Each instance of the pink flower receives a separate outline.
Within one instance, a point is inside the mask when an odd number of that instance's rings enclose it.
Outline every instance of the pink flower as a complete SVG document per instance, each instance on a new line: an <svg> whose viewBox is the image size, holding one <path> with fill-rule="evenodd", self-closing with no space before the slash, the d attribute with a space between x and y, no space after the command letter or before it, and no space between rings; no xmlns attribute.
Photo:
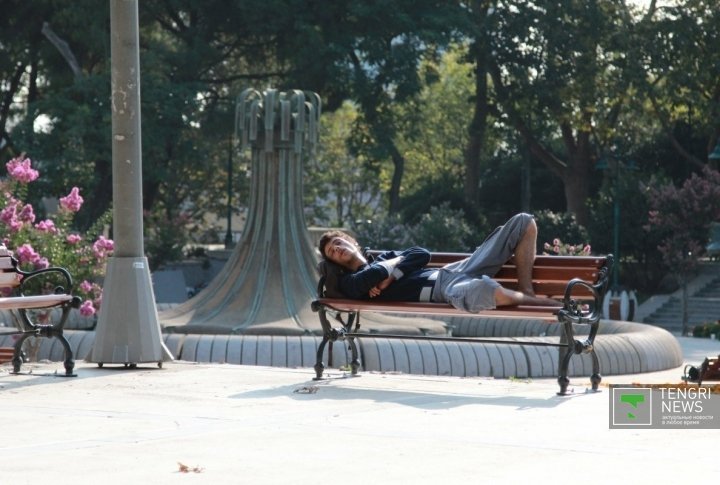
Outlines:
<svg viewBox="0 0 720 485"><path fill-rule="evenodd" d="M10 227L11 232L18 232L23 226L23 222L19 220L16 219L11 221L9 225Z"/></svg>
<svg viewBox="0 0 720 485"><path fill-rule="evenodd" d="M33 223L35 220L35 216L33 208L31 204L25 204L19 214L17 218L24 222Z"/></svg>
<svg viewBox="0 0 720 485"><path fill-rule="evenodd" d="M559 246L561 243L561 241L557 238L556 237L553 241L553 246Z"/></svg>
<svg viewBox="0 0 720 485"><path fill-rule="evenodd" d="M69 244L74 245L81 241L82 239L83 238L79 235L75 234L71 234L66 237L66 240Z"/></svg>
<svg viewBox="0 0 720 485"><path fill-rule="evenodd" d="M93 243L93 250L94 254L97 259L103 259L108 256L108 254L114 250L114 243L111 239L107 239L103 236L99 236L98 240Z"/></svg>
<svg viewBox="0 0 720 485"><path fill-rule="evenodd" d="M31 161L28 157L23 159L21 155L6 163L7 170L10 177L22 183L28 183L36 180L39 176L39 172L31 168Z"/></svg>
<svg viewBox="0 0 720 485"><path fill-rule="evenodd" d="M588 255L590 255L591 251L591 247L588 243L588 245L585 245L584 249L583 247L583 254Z"/></svg>
<svg viewBox="0 0 720 485"><path fill-rule="evenodd" d="M64 209L73 212L77 212L82 205L84 200L79 194L79 190L77 187L73 187L68 195L59 199L60 206Z"/></svg>
<svg viewBox="0 0 720 485"><path fill-rule="evenodd" d="M16 249L16 255L20 263L30 263L34 264L38 263L41 259L40 255L37 253L31 245L26 243Z"/></svg>
<svg viewBox="0 0 720 485"><path fill-rule="evenodd" d="M42 232L46 232L54 234L56 234L58 231L54 224L55 223L51 220L48 219L41 221L37 224L35 226L38 230Z"/></svg>
<svg viewBox="0 0 720 485"><path fill-rule="evenodd" d="M81 315L87 317L94 315L96 312L96 310L93 304L90 300L85 300L81 305L79 310Z"/></svg>
<svg viewBox="0 0 720 485"><path fill-rule="evenodd" d="M19 201L10 196L6 194L7 201L6 205L0 212L0 220L10 227L13 232L15 232L21 228L23 224L21 220L19 220L17 212L19 204Z"/></svg>
<svg viewBox="0 0 720 485"><path fill-rule="evenodd" d="M48 259L44 257L41 257L34 261L34 265L36 270L48 268L50 265Z"/></svg>
<svg viewBox="0 0 720 485"><path fill-rule="evenodd" d="M93 285L89 282L87 280L83 280L81 284L79 286L80 290L81 290L86 293L90 293L93 289Z"/></svg>
<svg viewBox="0 0 720 485"><path fill-rule="evenodd" d="M17 205L9 203L7 206L0 211L0 220L12 228L18 225L22 228L22 222L17 220Z"/></svg>

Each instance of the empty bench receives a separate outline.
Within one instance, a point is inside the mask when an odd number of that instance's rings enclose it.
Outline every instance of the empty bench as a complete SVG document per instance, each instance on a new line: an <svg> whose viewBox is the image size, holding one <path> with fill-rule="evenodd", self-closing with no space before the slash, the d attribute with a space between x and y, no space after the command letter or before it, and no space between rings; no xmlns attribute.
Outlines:
<svg viewBox="0 0 720 485"><path fill-rule="evenodd" d="M63 345L65 376L74 376L74 360L71 346L63 334L63 330L71 309L80 307L80 298L71 294L72 278L66 269L58 267L50 267L33 271L25 271L19 268L18 260L4 246L0 246L0 295L9 295L0 297L0 310L11 310L16 317L16 330L0 331L0 335L13 335L18 336L13 346L0 349L0 356L10 360L12 364L14 373L19 373L23 362L22 345L29 337L57 338ZM54 323L50 322L50 311L53 307L61 309L60 318Z"/></svg>
<svg viewBox="0 0 720 485"><path fill-rule="evenodd" d="M356 375L361 365L355 338L413 339L478 342L514 345L556 346L561 350L558 373L559 394L565 395L569 384L568 369L572 356L584 353L591 356L593 372L590 378L593 390L597 390L601 381L599 361L594 349L594 340L598 331L602 301L606 293L613 264L613 256L536 256L532 272L533 286L536 295L563 300L563 308L539 306L507 306L472 314L457 309L447 303L358 300L326 297L329 282L338 275L327 274L332 265L321 263L321 275L318 285L318 298L312 302L312 309L319 314L323 335L317 350L315 369L317 379L321 379L325 368L323 357L327 345L339 340L348 342L352 359L350 365L352 375ZM365 311L421 315L462 316L474 316L504 318L529 318L563 326L559 343L442 336L393 335L378 333L360 333L360 314ZM510 259L493 278L507 288L518 289L517 272L514 262ZM464 253L432 253L428 267L439 267L469 257ZM581 341L575 337L575 325L589 325L588 337ZM333 327L328 317L329 312L341 326ZM378 255L383 251L367 251L370 257Z"/></svg>

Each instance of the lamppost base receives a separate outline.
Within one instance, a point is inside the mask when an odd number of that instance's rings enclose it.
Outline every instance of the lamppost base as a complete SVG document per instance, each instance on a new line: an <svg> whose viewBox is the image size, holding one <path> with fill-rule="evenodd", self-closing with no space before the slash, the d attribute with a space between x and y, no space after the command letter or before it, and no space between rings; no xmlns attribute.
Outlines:
<svg viewBox="0 0 720 485"><path fill-rule="evenodd" d="M139 363L159 363L173 360L172 355L163 342L157 312L147 258L143 257L111 257L108 261L103 293L103 299L98 321L93 349L86 360L100 364L121 364L131 367Z"/></svg>

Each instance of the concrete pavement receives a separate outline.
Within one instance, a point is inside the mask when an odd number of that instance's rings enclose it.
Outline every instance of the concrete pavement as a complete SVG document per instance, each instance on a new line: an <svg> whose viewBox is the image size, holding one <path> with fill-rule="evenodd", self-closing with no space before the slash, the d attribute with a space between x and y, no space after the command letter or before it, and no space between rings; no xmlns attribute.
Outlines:
<svg viewBox="0 0 720 485"><path fill-rule="evenodd" d="M529 481L563 483L611 483L616 480L658 484L679 482L695 476L711 479L720 472L716 449L720 430L609 430L609 393L605 383L679 383L683 367L655 373L604 377L601 393L586 393L588 378L572 378L572 395L558 398L555 379L514 380L365 373L356 378L346 378L338 371L330 371L334 379L316 382L311 368L290 369L222 364L168 363L161 369L148 365L134 369L78 363L76 378L57 377L63 370L60 362L23 365L24 375L11 375L9 365L0 366L0 402L3 418L0 451L0 485L9 484L163 484L450 483L516 483ZM699 364L705 356L720 355L720 342L680 337L686 363Z"/></svg>

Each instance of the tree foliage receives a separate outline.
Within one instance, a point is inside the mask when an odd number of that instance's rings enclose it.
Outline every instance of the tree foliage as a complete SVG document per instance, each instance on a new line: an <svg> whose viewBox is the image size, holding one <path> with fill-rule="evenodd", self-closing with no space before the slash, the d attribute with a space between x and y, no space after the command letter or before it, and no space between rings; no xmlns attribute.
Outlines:
<svg viewBox="0 0 720 485"><path fill-rule="evenodd" d="M683 335L688 335L688 304L687 283L690 276L697 266L700 257L704 255L710 232L710 227L713 221L720 220L720 172L705 166L701 175L694 174L679 187L672 183L647 185L646 191L650 208L649 219L645 228L648 232L656 234L660 240L658 248L669 268L679 277L683 291Z"/></svg>
<svg viewBox="0 0 720 485"><path fill-rule="evenodd" d="M320 134L321 143L316 157L307 161L305 168L307 182L304 186L305 197L313 211L308 222L319 225L334 226L341 226L374 219L382 209L379 176L379 167L360 155L352 153L348 145L359 116L356 106L348 101L334 112L327 114L321 119Z"/></svg>
<svg viewBox="0 0 720 485"><path fill-rule="evenodd" d="M296 88L318 92L324 101L323 148L307 169L307 213L318 223L347 225L396 213L407 228L442 209L460 213L475 233L498 223L522 208L570 213L604 244L602 227L617 196L633 210L623 210L622 234L630 235L647 217L633 200L634 182L658 172L678 183L703 166L720 133L720 77L717 45L720 17L717 0L636 3L628 0L459 0L242 0L145 0L140 3L144 204L150 229L146 234L158 260L178 253L183 241L212 240L215 234L206 214L226 213L227 165L233 162L233 210L239 210L247 188L246 161L231 150L235 96L247 87ZM109 8L94 1L6 0L0 26L0 153L6 160L28 151L46 176L27 196L33 202L74 184L88 200L74 223L87 228L111 206L111 188ZM640 170L615 192L611 172L597 170L597 162L615 152L634 159ZM531 181L531 192L520 188L522 178ZM161 221L183 221L164 229Z"/></svg>
<svg viewBox="0 0 720 485"><path fill-rule="evenodd" d="M720 6L716 0L687 0L682 2L649 9L647 13L648 20L638 24L634 37L636 46L635 69L641 69L643 75L638 77L637 88L647 102L650 113L658 121L674 152L686 163L699 170L707 163L707 154L713 150L720 135L720 53L716 47L720 41ZM688 143L678 133L678 128L688 128L695 131L693 138L700 143ZM716 169L717 164L711 161Z"/></svg>
<svg viewBox="0 0 720 485"><path fill-rule="evenodd" d="M704 255L712 222L720 219L720 172L705 166L701 175L694 174L679 187L672 183L662 184L650 184L646 188L650 209L648 222L645 227L648 232L657 231L661 238L659 249L668 265L680 274L687 275L694 270L700 257Z"/></svg>

